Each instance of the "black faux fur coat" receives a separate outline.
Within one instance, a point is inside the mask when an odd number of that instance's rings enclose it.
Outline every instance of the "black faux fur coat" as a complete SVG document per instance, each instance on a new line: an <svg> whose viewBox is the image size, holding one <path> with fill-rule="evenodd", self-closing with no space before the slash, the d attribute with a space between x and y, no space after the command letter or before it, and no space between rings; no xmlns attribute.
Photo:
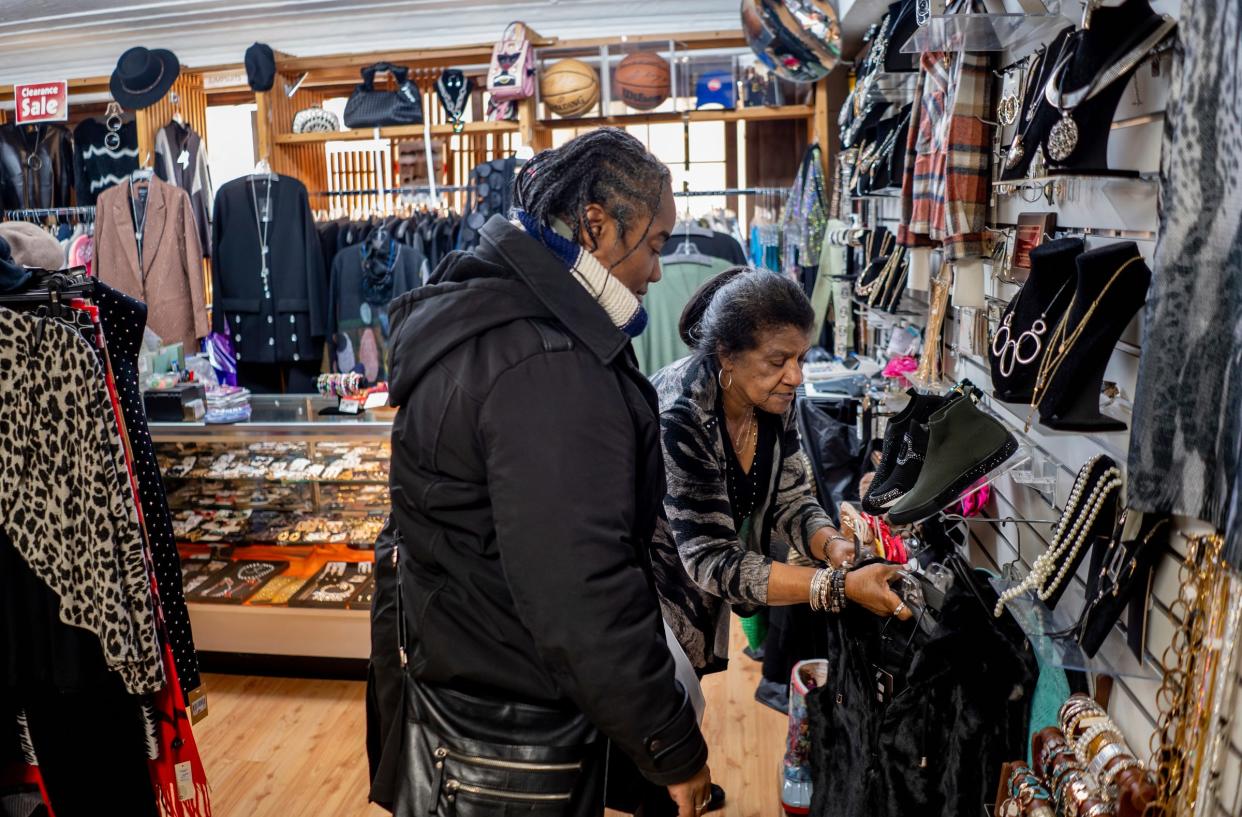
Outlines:
<svg viewBox="0 0 1242 817"><path fill-rule="evenodd" d="M915 651L908 665L907 686L886 705L875 703L873 662L877 637L884 624L866 613L854 612L829 625L834 646L829 683L808 696L814 782L811 814L820 817L984 817L984 803L993 800L1002 763L1025 756L1030 706L1038 674L1037 662L1024 635L1008 613L996 620L989 612L997 597L979 573L970 572L988 608L958 581L948 595L939 626Z"/></svg>

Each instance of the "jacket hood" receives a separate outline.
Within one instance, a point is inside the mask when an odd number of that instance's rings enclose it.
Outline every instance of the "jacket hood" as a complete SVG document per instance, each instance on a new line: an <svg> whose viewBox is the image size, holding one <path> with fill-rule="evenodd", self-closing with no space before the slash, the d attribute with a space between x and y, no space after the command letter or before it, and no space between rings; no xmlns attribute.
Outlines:
<svg viewBox="0 0 1242 817"><path fill-rule="evenodd" d="M551 251L502 217L496 215L480 230L480 245L471 253L455 253L446 258L433 276L433 283L398 297L388 308L392 327L390 403L400 407L428 369L460 343L515 320L538 318L556 320L607 366L628 346L629 340Z"/></svg>
<svg viewBox="0 0 1242 817"><path fill-rule="evenodd" d="M551 312L519 281L505 275L507 270L469 255L457 254L448 258L438 272L439 283L428 285L400 296L390 307L390 320L396 328L391 341L390 403L395 406L403 405L413 389L432 366L458 345L489 330L516 320L551 317Z"/></svg>

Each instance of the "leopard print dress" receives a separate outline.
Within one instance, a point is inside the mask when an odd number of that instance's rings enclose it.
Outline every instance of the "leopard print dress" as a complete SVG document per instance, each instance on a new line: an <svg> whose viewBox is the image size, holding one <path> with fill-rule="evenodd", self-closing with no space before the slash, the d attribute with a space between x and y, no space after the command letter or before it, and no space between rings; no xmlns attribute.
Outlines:
<svg viewBox="0 0 1242 817"><path fill-rule="evenodd" d="M1128 463L1127 506L1143 511L1180 514L1210 522L1226 535L1226 556L1232 565L1242 568L1242 364L1242 51L1242 7L1226 0L1188 0L1182 5L1166 120L1160 205L1161 229L1153 266L1153 283L1148 297Z"/></svg>
<svg viewBox="0 0 1242 817"><path fill-rule="evenodd" d="M144 544L116 417L99 360L92 348L74 329L62 323L0 308L0 410L0 524L31 569L59 598L60 619L66 624L85 629L97 635L106 662L133 694L157 692L165 683Z"/></svg>

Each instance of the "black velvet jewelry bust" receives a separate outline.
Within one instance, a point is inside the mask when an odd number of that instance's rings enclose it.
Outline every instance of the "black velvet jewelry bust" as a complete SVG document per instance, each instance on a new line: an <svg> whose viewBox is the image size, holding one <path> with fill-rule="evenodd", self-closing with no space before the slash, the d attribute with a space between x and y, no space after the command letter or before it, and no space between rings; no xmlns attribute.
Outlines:
<svg viewBox="0 0 1242 817"><path fill-rule="evenodd" d="M1076 32L1067 47L1073 52L1058 85L1060 91L1070 93L1088 87L1096 77L1125 58L1164 22L1163 17L1155 12L1146 0L1127 0L1117 7L1096 6L1090 13L1089 26ZM1068 157L1057 159L1052 148L1053 130L1063 114L1044 98L1042 114L1050 118L1041 141L1050 172L1099 175L1138 176L1137 170L1110 170L1107 155L1108 142L1117 107L1132 77L1145 60L1139 60L1095 96L1080 103L1070 113L1077 132L1077 143ZM1056 80L1049 65L1049 81Z"/></svg>
<svg viewBox="0 0 1242 817"><path fill-rule="evenodd" d="M1077 238L1064 238L1046 242L1030 251L1031 269L1027 280L1018 294L1014 296L1005 312L989 349L989 358L994 397L1006 403L1030 404L1040 364L1052 334L1069 306L1074 294L1077 269L1074 260L1084 252L1084 242Z"/></svg>
<svg viewBox="0 0 1242 817"><path fill-rule="evenodd" d="M1115 346L1133 317L1144 305L1151 278L1150 271L1134 242L1123 242L1095 249L1078 256L1074 298L1061 332L1052 332L1042 390L1037 382L1036 390L1041 424L1053 429L1073 431L1121 431L1126 429L1126 423L1101 415L1099 406L1104 374Z"/></svg>

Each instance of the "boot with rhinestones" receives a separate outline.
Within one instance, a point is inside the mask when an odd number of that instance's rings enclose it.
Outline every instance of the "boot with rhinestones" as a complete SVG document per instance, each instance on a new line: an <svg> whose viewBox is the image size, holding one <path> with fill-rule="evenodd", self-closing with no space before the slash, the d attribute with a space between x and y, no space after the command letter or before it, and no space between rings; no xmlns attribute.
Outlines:
<svg viewBox="0 0 1242 817"><path fill-rule="evenodd" d="M943 398L935 395L921 394L911 388L908 392L911 398L906 407L889 421L885 430L882 456L869 490L861 501L862 510L873 515L883 514L884 508L877 499L882 492L881 487L887 484L897 465L898 457L904 447L906 434L913 422L924 422L943 402Z"/></svg>

